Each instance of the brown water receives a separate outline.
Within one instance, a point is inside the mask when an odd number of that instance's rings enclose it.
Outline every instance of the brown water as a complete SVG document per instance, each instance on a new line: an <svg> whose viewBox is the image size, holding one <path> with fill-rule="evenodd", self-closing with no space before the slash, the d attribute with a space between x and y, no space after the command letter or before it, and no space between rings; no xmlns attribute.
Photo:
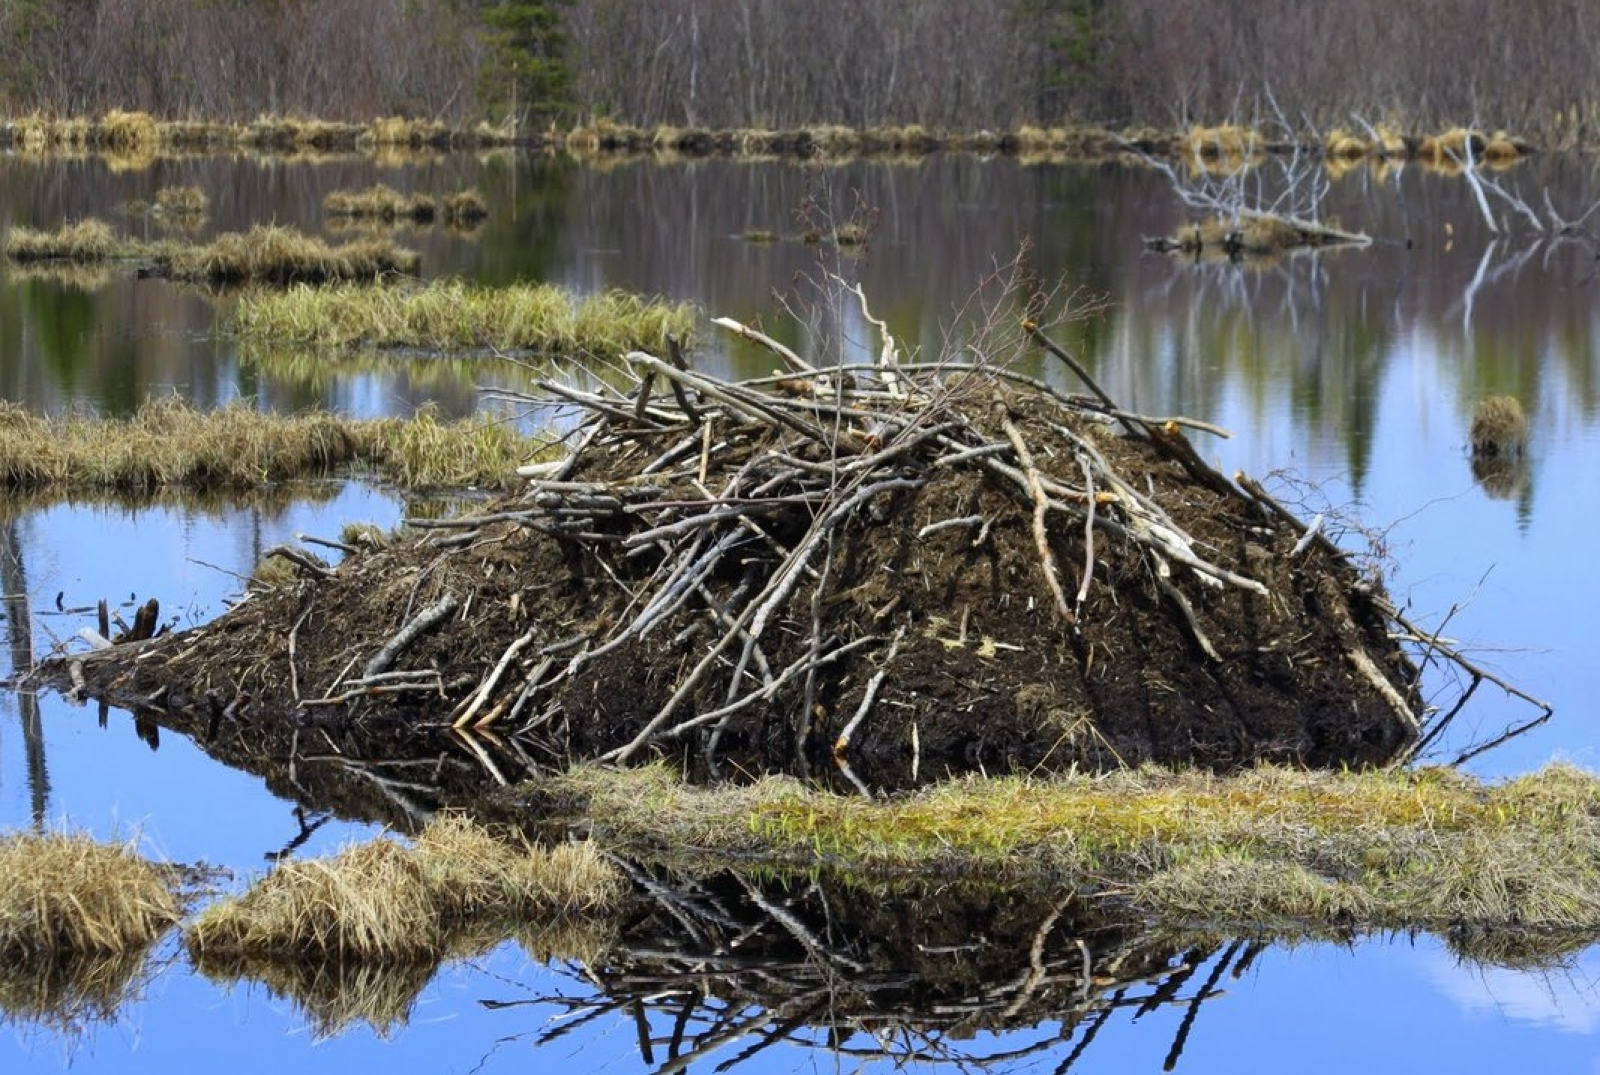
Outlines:
<svg viewBox="0 0 1600 1075"><path fill-rule="evenodd" d="M1600 694L1599 584L1586 564L1600 475L1595 248L1540 239L1524 222L1498 237L1485 227L1463 180L1409 169L1389 181L1361 171L1333 184L1326 210L1376 240L1372 246L1257 265L1188 262L1145 253L1140 238L1168 233L1183 217L1165 178L1140 165L1062 166L961 158L820 168L772 162L619 163L603 168L501 155L390 163L187 159L119 173L100 160L43 163L0 156L0 227L114 214L119 204L177 182L201 185L214 204L200 237L269 220L324 233L323 195L376 182L438 194L476 185L492 214L478 235L408 228L399 237L422 252L425 276L554 280L584 292L612 285L696 302L708 314L754 320L817 354L873 344L855 306L827 304L801 328L784 310L809 308L828 272L859 283L899 337L931 356L944 351L946 328L982 281L1026 243L1039 278L1107 301L1103 314L1055 329L1125 407L1219 421L1235 438L1200 443L1207 454L1257 475L1287 467L1384 538L1395 592L1427 624L1443 622L1485 663L1558 707L1553 722L1473 763L1485 775L1520 772L1557 756L1600 767L1600 733L1591 700ZM1233 1070L1242 1058L1299 1069L1572 1067L1591 1058L1600 1030L1593 951L1558 976L1460 966L1440 940L1270 949L1240 972L1237 947L1163 951L1151 972L1183 977L1171 1003L1119 1003L1082 1052L1088 1024L1060 1019L915 1037L873 1020L827 1031L820 1016L740 1066L755 1072L856 1064L881 1046L917 1070L966 1061L1013 1070L1155 1070L1193 1018L1180 1071ZM667 1063L675 1027L725 1043L712 1064L740 1054L733 1030L781 1026L781 1011L736 1010L612 968L599 983L584 969L552 967L509 944L448 969L423 991L389 1045L358 1025L311 1049L304 1032L317 1018L259 987L226 992L175 964L85 1040L9 1012L29 1071L75 1066L121 1072L191 1065L197 1048L228 1051L230 1067L267 1070L399 1063L454 1071L534 1066L645 1071ZM350 362L243 361L225 333L230 300L114 273L88 287L6 270L0 278L0 397L49 411L82 404L121 414L151 395L177 392L207 406L242 396L282 409L321 405L364 415L402 413L429 402L454 415L480 406L479 382L520 383L517 369L421 359ZM100 728L92 714L44 697L0 709L0 826L67 818L106 835L139 824L153 852L252 870L312 824L305 854L369 831L357 820L301 811L170 735L153 752L121 713ZM278 503L225 510L64 505L6 512L6 620L14 654L44 650L88 621L69 612L104 596L158 595L186 623L211 617L264 547L303 531L328 535L353 516L390 524L401 509L391 498L353 487L327 505ZM1475 483L1465 450L1468 415L1486 392L1519 395L1533 423L1530 464L1507 491ZM1542 189L1571 218L1600 196L1591 162L1551 156L1526 162L1499 180L1540 206ZM1530 714L1523 705L1486 688L1441 758ZM875 223L864 255L800 243L803 228L861 210ZM695 346L694 361L736 373L766 369L765 356L727 347L708 326ZM781 234L771 245L741 239L750 227ZM1033 372L1074 388L1063 371L1038 363ZM1339 1012L1344 1034L1306 1012ZM122 226L157 234L158 221L137 217ZM640 1046L639 1020L657 1040Z"/></svg>

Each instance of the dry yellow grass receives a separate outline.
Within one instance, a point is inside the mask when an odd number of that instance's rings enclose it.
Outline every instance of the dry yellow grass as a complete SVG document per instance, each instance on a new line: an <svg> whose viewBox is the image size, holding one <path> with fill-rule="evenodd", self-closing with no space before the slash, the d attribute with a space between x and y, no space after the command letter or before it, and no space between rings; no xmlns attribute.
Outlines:
<svg viewBox="0 0 1600 1075"><path fill-rule="evenodd" d="M1472 453L1476 456L1519 456L1525 450L1529 433L1529 423L1521 404L1514 396L1493 395L1484 398L1474 410L1470 426L1469 437Z"/></svg>
<svg viewBox="0 0 1600 1075"><path fill-rule="evenodd" d="M154 206L157 212L171 216L195 217L204 215L209 207L209 198L201 188L192 185L164 187L158 190L154 198Z"/></svg>
<svg viewBox="0 0 1600 1075"><path fill-rule="evenodd" d="M195 490L244 490L266 483L326 474L343 465L362 463L383 477L406 487L498 487L514 481L514 469L539 447L508 425L476 421L444 422L428 411L407 420L354 421L323 413L284 416L259 412L243 404L202 412L175 398L149 402L128 419L105 419L79 413L46 418L11 404L0 404L0 487L9 491L44 490L147 494L174 487Z"/></svg>
<svg viewBox="0 0 1600 1075"><path fill-rule="evenodd" d="M103 262L117 257L126 256L126 246L109 224L97 219L91 218L67 224L52 232L23 227L13 227L8 234L5 246L5 257L21 263L52 260L60 260L88 264Z"/></svg>
<svg viewBox="0 0 1600 1075"><path fill-rule="evenodd" d="M0 957L90 955L145 949L180 918L181 906L164 871L139 857L129 846L101 843L82 835L40 835L19 833L0 837Z"/></svg>
<svg viewBox="0 0 1600 1075"><path fill-rule="evenodd" d="M464 819L448 818L433 822L409 848L385 837L346 850L331 859L286 863L238 897L209 906L185 931L185 943L196 957L323 957L396 963L432 961L482 942L485 922L501 923L595 911L613 905L626 890L621 874L587 844L560 845L550 849L499 839ZM497 927L489 935L503 937L508 931Z"/></svg>

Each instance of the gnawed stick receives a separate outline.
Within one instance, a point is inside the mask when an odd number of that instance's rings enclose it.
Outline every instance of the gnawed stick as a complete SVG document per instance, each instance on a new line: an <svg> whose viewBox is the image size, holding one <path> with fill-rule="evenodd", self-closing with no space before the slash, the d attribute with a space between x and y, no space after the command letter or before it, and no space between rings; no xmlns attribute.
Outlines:
<svg viewBox="0 0 1600 1075"><path fill-rule="evenodd" d="M763 346L779 357L792 372L809 376L818 373L817 369L803 359L794 351L775 339L730 317L718 317L712 319L712 323L733 332L745 339Z"/></svg>
<svg viewBox="0 0 1600 1075"><path fill-rule="evenodd" d="M879 668L868 681L861 700L854 715L841 731L833 746L833 753L836 759L843 759L847 753L853 734L872 708L879 690L896 656L905 633L905 627L901 626L894 636Z"/></svg>
<svg viewBox="0 0 1600 1075"><path fill-rule="evenodd" d="M1065 623L1074 624L1076 618L1068 602L1060 580L1055 557L1050 545L1046 521L1049 508L1049 499L1042 486L1039 471L1020 432L1008 414L1001 419L1002 427L1013 447L1033 501L1032 532L1049 588L1055 600L1058 612Z"/></svg>
<svg viewBox="0 0 1600 1075"><path fill-rule="evenodd" d="M490 674L459 711L453 715L452 728L459 729L471 724L475 716L491 695L510 664L521 651L534 641L538 628L532 628L520 636L509 645Z"/></svg>
<svg viewBox="0 0 1600 1075"><path fill-rule="evenodd" d="M423 634L445 620L459 607L460 601L454 594L447 594L439 601L420 612L385 644L363 668L363 679L370 679L388 670L403 652Z"/></svg>

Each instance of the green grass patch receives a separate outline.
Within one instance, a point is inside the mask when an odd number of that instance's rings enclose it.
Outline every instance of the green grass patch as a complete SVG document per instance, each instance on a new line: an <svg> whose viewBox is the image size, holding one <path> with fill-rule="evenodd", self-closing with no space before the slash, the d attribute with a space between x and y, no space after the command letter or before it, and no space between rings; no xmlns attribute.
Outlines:
<svg viewBox="0 0 1600 1075"><path fill-rule="evenodd" d="M1600 778L1568 766L1554 765L1517 780L1490 786L1448 770L1353 774L1264 769L1229 777L1147 770L1045 780L1017 778L958 780L884 803L818 793L787 779L766 779L751 787L711 791L687 787L663 769L575 772L553 787L551 802L579 802L605 836L625 846L716 857L761 855L786 864L826 862L870 870L1018 873L1089 879L1150 914L1247 923L1264 918L1394 925L1463 922L1569 929L1600 926Z"/></svg>
<svg viewBox="0 0 1600 1075"><path fill-rule="evenodd" d="M613 290L581 298L562 288L546 284L523 284L494 288L444 280L419 287L360 288L349 286L293 288L281 293L261 292L240 296L234 325L247 344L310 346L344 350L403 348L445 353L466 350L531 351L540 353L614 355L635 349L662 352L668 333L688 337L695 320L688 304L671 304Z"/></svg>
<svg viewBox="0 0 1600 1075"><path fill-rule="evenodd" d="M103 418L78 413L46 418L14 405L0 405L0 487L13 491L40 490L147 494L178 487L201 491L234 490L329 473L344 465L363 464L381 477L408 488L508 486L515 481L515 468L539 450L540 444L505 424L474 421L446 422L425 411L410 419L352 420L324 413L285 415L258 412L243 404L203 412L175 398L149 402L127 419Z"/></svg>

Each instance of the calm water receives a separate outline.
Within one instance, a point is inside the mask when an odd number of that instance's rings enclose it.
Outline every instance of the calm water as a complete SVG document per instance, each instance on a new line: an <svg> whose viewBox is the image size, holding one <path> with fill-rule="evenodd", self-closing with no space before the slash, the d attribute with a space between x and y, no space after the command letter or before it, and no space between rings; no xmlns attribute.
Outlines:
<svg viewBox="0 0 1600 1075"><path fill-rule="evenodd" d="M1483 662L1558 707L1552 723L1472 763L1488 777L1524 771L1557 756L1600 768L1600 735L1589 700L1600 695L1599 584L1585 559L1600 517L1600 382L1593 251L1584 244L1540 245L1526 227L1498 239L1485 229L1461 180L1409 171L1393 182L1349 175L1329 195L1333 214L1380 240L1373 247L1254 268L1184 263L1141 253L1140 237L1167 233L1180 217L1164 179L1138 167L1071 168L964 159L818 170L772 163L621 164L601 170L522 158L453 156L412 163L194 160L118 172L100 160L45 164L0 157L0 227L103 215L172 183L197 183L214 201L203 235L269 220L323 232L322 196L380 181L439 194L474 185L489 198L491 222L474 237L429 229L401 231L432 275L555 280L585 291L613 285L697 302L708 314L757 319L814 350L868 343L852 310L815 319L816 336L791 328L773 292L798 308L815 300L819 252L790 238L765 246L740 240L749 227L798 235L797 207L810 197L840 220L864 205L877 221L866 257L822 260L864 288L903 339L935 354L956 307L1026 239L1040 276L1109 300L1100 317L1061 328L1124 406L1216 420L1236 435L1201 447L1230 470L1291 470L1385 536L1395 593L1430 625L1458 605L1447 629ZM1539 974L1460 964L1437 939L1421 937L1270 949L1198 1008L1178 1070L1408 1068L1600 1070L1600 954L1591 951L1560 972ZM429 1070L647 1070L668 1062L664 1046L646 1063L631 1015L610 1011L542 1045L576 1003L604 1001L578 968L548 967L510 943L437 977L387 1039L362 1026L319 1038L316 1019L260 986L225 989L188 972L175 952L113 1020L67 1036L15 1017L0 1049L5 1070L158 1070L224 1053L240 1069L345 1068L387 1063ZM319 405L365 415L404 413L427 401L456 414L478 406L477 381L515 382L514 370L477 371L451 363L359 363L335 370L282 357L247 362L212 329L227 318L228 300L114 275L88 286L10 272L0 279L0 396L49 411L79 404L121 414L151 395L179 393L208 406L244 396L282 410ZM152 751L126 715L0 694L0 827L69 824L106 835L137 833L151 853L251 872L310 826L301 854L317 854L374 831L366 821L302 812L170 734ZM352 518L392 524L403 506L379 490L327 485L314 501L266 498L244 509L5 506L6 610L10 655L44 652L93 618L73 609L155 595L182 626L214 616L263 549L303 531L328 536ZM1510 495L1490 495L1472 479L1464 443L1471 406L1489 391L1518 394L1533 420L1531 466ZM1158 1070L1190 1009L1182 1004L1107 1018L1073 1071ZM944 1043L943 1067L956 1056L991 1057L1003 1069L1055 1071L1083 1039L1048 1025ZM1600 196L1600 180L1584 160L1532 160L1501 180L1537 204L1541 188L1572 218ZM783 1044L761 1052L741 1070L855 1069L871 1036L862 1028L837 1048ZM1443 756L1531 714L1488 690L1459 725ZM761 369L760 357L726 351L708 333L695 360L717 368ZM670 1039L673 1020L657 1010L652 1031ZM743 1041L700 1062L714 1066L739 1054ZM158 223L136 216L122 225L155 233Z"/></svg>

